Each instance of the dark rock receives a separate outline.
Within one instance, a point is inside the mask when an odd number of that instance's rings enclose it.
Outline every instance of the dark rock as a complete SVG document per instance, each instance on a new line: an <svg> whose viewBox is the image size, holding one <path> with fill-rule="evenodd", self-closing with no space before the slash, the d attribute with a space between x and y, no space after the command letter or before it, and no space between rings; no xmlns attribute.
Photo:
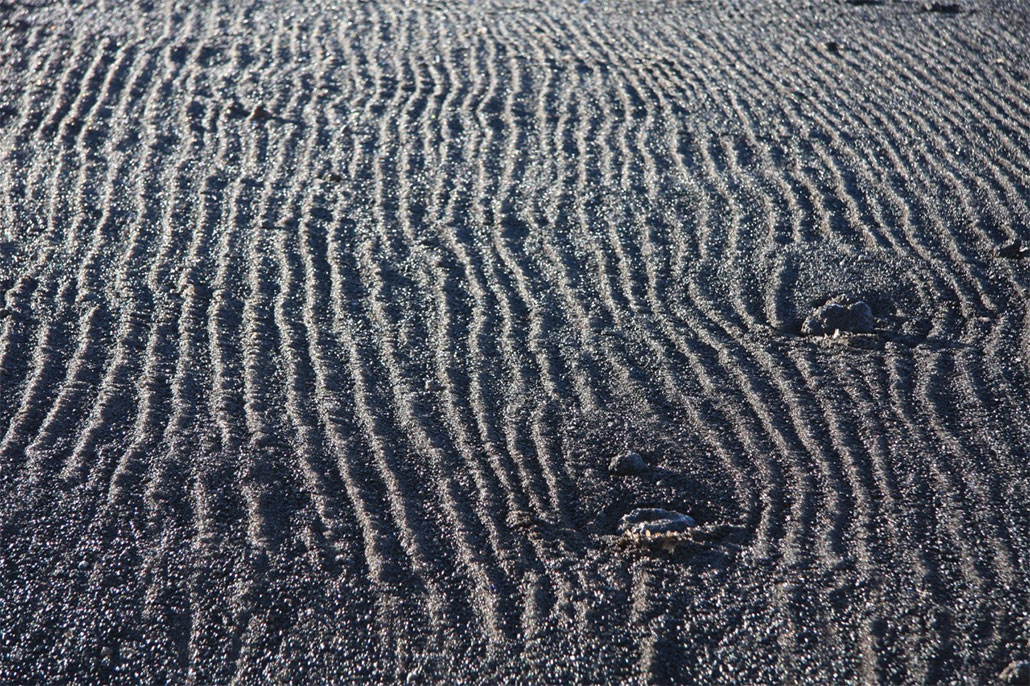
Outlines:
<svg viewBox="0 0 1030 686"><path fill-rule="evenodd" d="M956 3L933 2L931 3L925 3L922 9L926 12L931 12L947 14L957 14L961 12L961 6Z"/></svg>
<svg viewBox="0 0 1030 686"><path fill-rule="evenodd" d="M1006 684L1017 684L1022 686L1030 683L1030 660L1015 660L1005 667L998 676L999 681Z"/></svg>
<svg viewBox="0 0 1030 686"><path fill-rule="evenodd" d="M839 44L835 41L829 41L825 43L825 47L827 51L834 54L838 54L841 49Z"/></svg>
<svg viewBox="0 0 1030 686"><path fill-rule="evenodd" d="M877 6L883 4L883 0L845 0L846 4L857 6L861 6L872 5Z"/></svg>
<svg viewBox="0 0 1030 686"><path fill-rule="evenodd" d="M265 121L273 118L273 115L261 105L259 104L255 106L250 115L250 119L256 121Z"/></svg>
<svg viewBox="0 0 1030 686"><path fill-rule="evenodd" d="M1012 242L1005 245L998 249L997 253L1000 257L1008 259L1021 259L1030 255L1030 247L1025 246L1021 240L1017 239Z"/></svg>
<svg viewBox="0 0 1030 686"><path fill-rule="evenodd" d="M608 466L609 474L622 476L639 474L647 470L647 464L639 454L635 452L628 452L623 454L613 457Z"/></svg>
<svg viewBox="0 0 1030 686"><path fill-rule="evenodd" d="M869 333L873 331L874 322L871 310L868 304L861 300L845 295L841 295L830 300L811 313L803 322L801 330L802 335L831 335L838 331L856 333Z"/></svg>
<svg viewBox="0 0 1030 686"><path fill-rule="evenodd" d="M685 531L697 525L693 518L678 512L657 508L636 508L621 518L618 529L620 534L638 535L675 533Z"/></svg>

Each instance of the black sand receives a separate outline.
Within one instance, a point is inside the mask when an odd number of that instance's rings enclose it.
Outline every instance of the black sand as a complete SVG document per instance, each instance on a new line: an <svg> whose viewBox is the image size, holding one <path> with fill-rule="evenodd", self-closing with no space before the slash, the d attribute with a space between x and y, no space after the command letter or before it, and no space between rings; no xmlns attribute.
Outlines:
<svg viewBox="0 0 1030 686"><path fill-rule="evenodd" d="M5 2L0 8L0 683L14 683L833 683L986 683L1027 674L1018 661L1030 659L1030 261L1006 246L1030 242L1030 13L1021 2L964 0L954 9L915 2L672 1L604 2ZM618 537L620 518L636 508L667 508L697 520L670 545L643 545ZM800 336L806 316L841 294L868 303L873 331ZM611 475L610 460L634 450L647 468Z"/></svg>

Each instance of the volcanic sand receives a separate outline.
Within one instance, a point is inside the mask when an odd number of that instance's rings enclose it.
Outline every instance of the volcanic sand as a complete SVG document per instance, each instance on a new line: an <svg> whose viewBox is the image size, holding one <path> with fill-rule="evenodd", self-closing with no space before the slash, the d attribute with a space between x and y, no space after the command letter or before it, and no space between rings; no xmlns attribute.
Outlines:
<svg viewBox="0 0 1030 686"><path fill-rule="evenodd" d="M32 2L0 4L0 683L458 683L989 683L1011 662L1030 658L1030 317L1030 263L997 249L1030 236L1030 23L1021 3L962 0L959 13L923 11L923 4L770 1L506 2ZM866 301L875 319L874 333L800 336L801 323L812 310L841 294ZM677 510L698 522L669 546L620 539L619 518L637 507ZM609 475L611 458L634 450L648 463L641 474Z"/></svg>

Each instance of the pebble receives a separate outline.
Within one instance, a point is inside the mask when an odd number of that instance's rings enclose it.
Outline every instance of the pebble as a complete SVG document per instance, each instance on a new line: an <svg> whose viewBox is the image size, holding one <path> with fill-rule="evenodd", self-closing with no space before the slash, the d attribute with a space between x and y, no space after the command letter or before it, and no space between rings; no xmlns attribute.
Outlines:
<svg viewBox="0 0 1030 686"><path fill-rule="evenodd" d="M639 454L632 451L613 457L608 466L609 473L613 475L627 476L639 474L647 470L647 464Z"/></svg>
<svg viewBox="0 0 1030 686"><path fill-rule="evenodd" d="M802 335L833 335L836 331L858 333L869 333L873 331L874 320L869 305L863 301L846 295L840 295L814 310L803 322L801 331Z"/></svg>
<svg viewBox="0 0 1030 686"><path fill-rule="evenodd" d="M253 109L250 115L250 120L263 121L273 118L273 115L266 109L262 105L258 104Z"/></svg>
<svg viewBox="0 0 1030 686"><path fill-rule="evenodd" d="M695 520L691 517L675 511L658 508L637 508L622 517L619 524L619 533L634 535L674 533L681 532L696 526Z"/></svg>

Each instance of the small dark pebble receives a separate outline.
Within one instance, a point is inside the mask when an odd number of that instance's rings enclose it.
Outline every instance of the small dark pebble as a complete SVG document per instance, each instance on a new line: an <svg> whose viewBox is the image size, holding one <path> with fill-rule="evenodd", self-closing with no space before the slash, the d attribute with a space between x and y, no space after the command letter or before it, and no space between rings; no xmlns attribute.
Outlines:
<svg viewBox="0 0 1030 686"><path fill-rule="evenodd" d="M273 115L261 105L259 104L254 107L249 118L252 120L259 121L264 121L273 118Z"/></svg>
<svg viewBox="0 0 1030 686"><path fill-rule="evenodd" d="M945 14L957 14L961 12L961 5L954 3L933 2L931 3L925 3L922 9L926 12L933 12Z"/></svg>
<svg viewBox="0 0 1030 686"><path fill-rule="evenodd" d="M623 476L639 474L647 470L647 464L639 454L635 452L628 452L616 456L609 462L608 469L610 474Z"/></svg>
<svg viewBox="0 0 1030 686"><path fill-rule="evenodd" d="M802 335L810 336L823 335L831 335L838 331L856 333L869 333L873 331L874 320L869 305L863 301L846 295L842 295L832 299L812 312L804 321L801 328Z"/></svg>
<svg viewBox="0 0 1030 686"><path fill-rule="evenodd" d="M1030 661L1026 660L1016 660L1007 665L998 676L999 680L1003 683L1008 684L1017 684L1021 686L1026 684L1030 684Z"/></svg>
<svg viewBox="0 0 1030 686"><path fill-rule="evenodd" d="M997 253L1000 257L1008 259L1021 259L1030 255L1030 247L1025 246L1021 240L1018 239L998 249Z"/></svg>
<svg viewBox="0 0 1030 686"><path fill-rule="evenodd" d="M845 0L846 4L849 4L855 6L861 6L872 5L877 6L883 4L883 0Z"/></svg>
<svg viewBox="0 0 1030 686"><path fill-rule="evenodd" d="M831 53L836 54L840 52L840 45L835 41L827 41L825 45L826 50Z"/></svg>

